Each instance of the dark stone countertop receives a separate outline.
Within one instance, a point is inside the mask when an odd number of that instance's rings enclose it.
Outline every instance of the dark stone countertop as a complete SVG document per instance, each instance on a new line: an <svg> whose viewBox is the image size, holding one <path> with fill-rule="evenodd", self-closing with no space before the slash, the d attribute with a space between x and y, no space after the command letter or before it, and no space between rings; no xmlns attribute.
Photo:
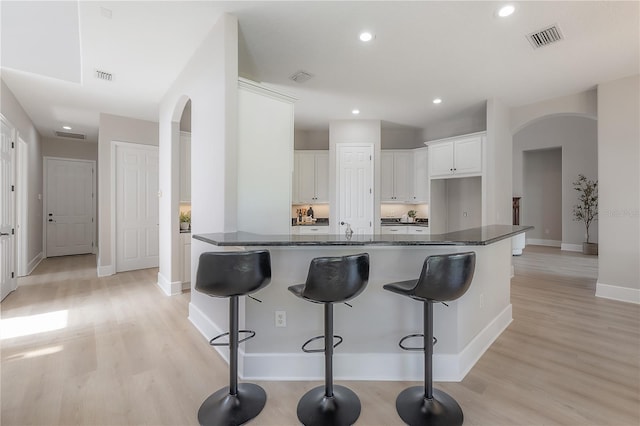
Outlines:
<svg viewBox="0 0 640 426"><path fill-rule="evenodd" d="M368 246L372 245L385 246L426 246L441 245L445 246L486 245L502 240L532 229L533 226L492 225L485 226L443 234L421 235L388 235L382 234L354 235L348 240L344 234L314 235L268 235L243 232L199 234L194 234L192 238L218 246Z"/></svg>

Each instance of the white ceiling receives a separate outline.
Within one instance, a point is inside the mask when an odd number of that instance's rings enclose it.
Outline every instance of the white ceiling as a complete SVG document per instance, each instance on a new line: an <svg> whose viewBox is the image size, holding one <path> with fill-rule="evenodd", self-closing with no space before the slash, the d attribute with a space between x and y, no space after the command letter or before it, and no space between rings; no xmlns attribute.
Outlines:
<svg viewBox="0 0 640 426"><path fill-rule="evenodd" d="M0 4L2 16L2 77L44 137L50 137L66 123L95 142L100 112L157 121L159 101L222 11L232 13L239 18L241 74L279 89L299 99L295 108L296 128L308 129L327 128L329 120L354 118L350 110L359 108L363 117L422 129L481 104L488 98L497 98L514 107L594 88L599 83L640 73L640 2L599 1L571 2L514 2L517 11L509 18L497 18L496 11L505 2L429 2L425 1L333 2L175 2L159 1L125 2L106 1L56 2L14 2L3 0ZM560 42L534 51L525 35L556 23L566 38ZM287 78L299 69L312 73L314 78L301 85ZM93 77L97 68L115 74L112 83ZM360 30L375 32L375 39L366 45L358 40ZM443 103L436 106L430 101L441 96Z"/></svg>

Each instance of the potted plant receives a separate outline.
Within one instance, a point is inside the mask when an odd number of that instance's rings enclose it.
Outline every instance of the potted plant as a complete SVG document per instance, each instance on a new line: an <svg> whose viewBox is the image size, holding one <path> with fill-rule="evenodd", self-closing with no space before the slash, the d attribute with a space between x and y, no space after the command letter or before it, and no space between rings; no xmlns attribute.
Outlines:
<svg viewBox="0 0 640 426"><path fill-rule="evenodd" d="M573 212L574 216L574 220L584 222L586 229L586 240L583 244L583 253L597 255L598 253L598 244L589 242L589 228L593 221L596 220L598 213L598 185L597 181L588 180L584 175L579 174L577 180L573 184L574 188L578 193L578 204L574 205Z"/></svg>
<svg viewBox="0 0 640 426"><path fill-rule="evenodd" d="M192 212L189 211L185 212L181 212L179 217L180 223L180 230L189 230L190 228L191 217L191 213Z"/></svg>
<svg viewBox="0 0 640 426"><path fill-rule="evenodd" d="M409 218L409 222L415 222L415 218L417 214L417 211L415 210L409 210L407 213L410 219Z"/></svg>

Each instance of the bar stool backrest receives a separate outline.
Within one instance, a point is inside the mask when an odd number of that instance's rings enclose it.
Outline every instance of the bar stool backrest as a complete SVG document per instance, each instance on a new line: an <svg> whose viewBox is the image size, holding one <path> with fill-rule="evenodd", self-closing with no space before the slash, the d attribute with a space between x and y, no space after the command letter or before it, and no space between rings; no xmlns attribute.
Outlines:
<svg viewBox="0 0 640 426"><path fill-rule="evenodd" d="M200 255L196 278L195 288L200 292L215 297L224 297L239 296L253 293L268 285L271 279L271 270L270 253L266 250L256 250L243 252L205 252Z"/></svg>
<svg viewBox="0 0 640 426"><path fill-rule="evenodd" d="M344 302L357 296L365 289L369 276L369 257L367 253L339 257L324 257L316 258L311 261L307 278L302 296L307 299L321 303Z"/></svg>
<svg viewBox="0 0 640 426"><path fill-rule="evenodd" d="M468 289L472 281L475 268L475 252L435 255L427 257L424 262L421 274L414 290L414 294L416 298L438 301L452 301L462 296Z"/></svg>

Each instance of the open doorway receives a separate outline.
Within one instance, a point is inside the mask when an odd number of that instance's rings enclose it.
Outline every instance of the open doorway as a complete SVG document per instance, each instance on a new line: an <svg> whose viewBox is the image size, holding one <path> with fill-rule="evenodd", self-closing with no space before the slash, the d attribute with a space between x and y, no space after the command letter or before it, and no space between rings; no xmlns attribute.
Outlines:
<svg viewBox="0 0 640 426"><path fill-rule="evenodd" d="M523 180L522 223L535 226L533 230L527 232L527 243L531 244L558 247L562 245L562 148L555 148L523 151Z"/></svg>
<svg viewBox="0 0 640 426"><path fill-rule="evenodd" d="M180 280L182 283L182 290L186 290L190 288L191 274L191 104L191 100L188 100L183 110L180 122L180 127L179 150L180 154L179 193L179 210L178 212L180 220L180 251L178 255L180 259Z"/></svg>

